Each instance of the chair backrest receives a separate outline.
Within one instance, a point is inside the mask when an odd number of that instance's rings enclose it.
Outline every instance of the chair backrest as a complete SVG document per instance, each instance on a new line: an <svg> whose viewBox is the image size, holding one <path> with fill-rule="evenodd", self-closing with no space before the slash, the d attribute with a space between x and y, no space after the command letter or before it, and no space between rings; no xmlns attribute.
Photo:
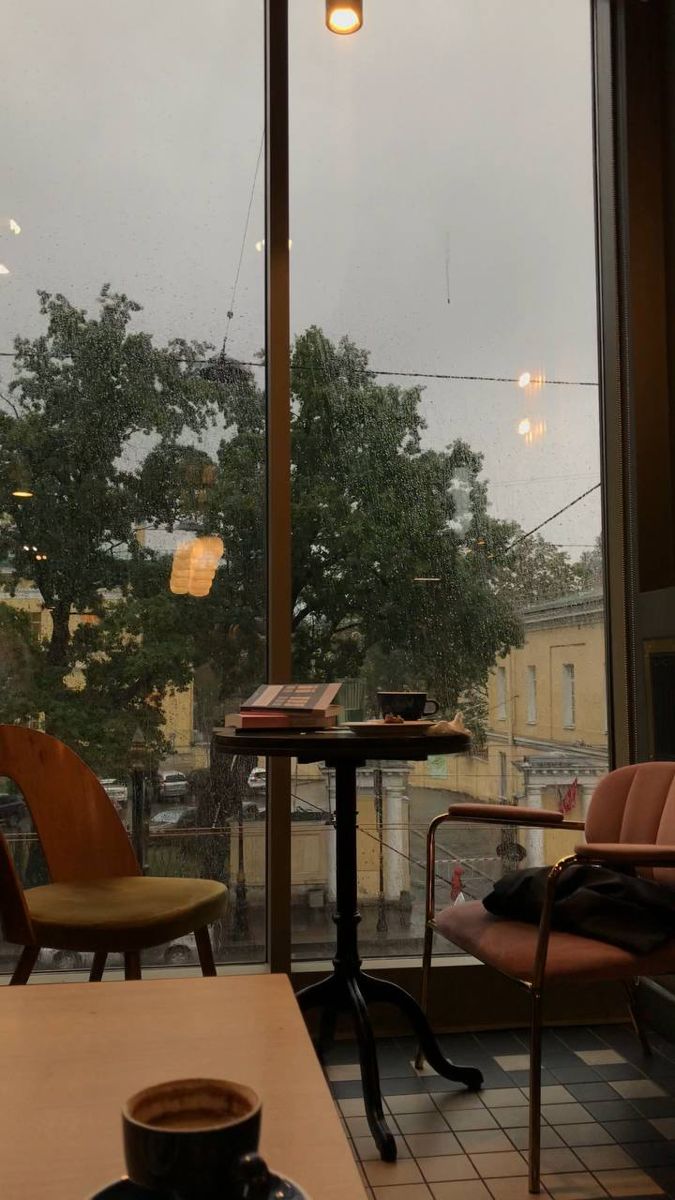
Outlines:
<svg viewBox="0 0 675 1200"><path fill-rule="evenodd" d="M56 738L36 730L10 725L0 725L0 777L10 777L20 789L31 814L45 857L52 882L71 882L140 874L140 870L127 833L112 802L96 776L76 754Z"/></svg>
<svg viewBox="0 0 675 1200"><path fill-rule="evenodd" d="M617 842L664 845L675 845L675 762L647 762L619 768L609 773L597 786L590 803L585 825L585 835L588 842ZM675 887L675 868L645 868L640 871L641 875Z"/></svg>

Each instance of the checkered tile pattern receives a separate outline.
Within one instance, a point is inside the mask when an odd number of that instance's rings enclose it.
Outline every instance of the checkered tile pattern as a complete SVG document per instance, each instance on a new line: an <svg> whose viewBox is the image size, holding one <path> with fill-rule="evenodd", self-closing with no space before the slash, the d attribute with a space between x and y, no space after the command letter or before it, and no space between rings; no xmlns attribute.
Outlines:
<svg viewBox="0 0 675 1200"><path fill-rule="evenodd" d="M370 1200L530 1200L527 1188L528 1053L526 1032L505 1032L441 1037L443 1051L456 1062L480 1067L485 1077L481 1093L469 1094L427 1068L418 1073L413 1066L414 1041L388 1039L378 1042L382 1088L388 1120L399 1147L396 1164L381 1163L365 1119L358 1063L353 1042L337 1042L326 1056L326 1072ZM545 1031L542 1106L542 1194L557 1200L594 1200L610 1197L632 1200L655 1196L675 1198L675 1046L653 1036L654 1058L645 1060L633 1032L621 1026L559 1028Z"/></svg>

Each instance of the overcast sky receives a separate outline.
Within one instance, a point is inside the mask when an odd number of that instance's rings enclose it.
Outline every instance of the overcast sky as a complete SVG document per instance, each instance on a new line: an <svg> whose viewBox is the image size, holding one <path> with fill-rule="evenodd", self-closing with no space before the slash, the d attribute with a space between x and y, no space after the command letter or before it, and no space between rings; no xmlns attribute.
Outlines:
<svg viewBox="0 0 675 1200"><path fill-rule="evenodd" d="M324 29L322 0L291 0L292 320L295 333L316 322L335 338L345 333L370 350L372 365L380 370L498 376L543 369L548 379L597 380L594 258L589 0L364 0L364 29L355 37L338 39ZM35 1L3 8L1 217L15 217L23 231L15 238L0 226L0 259L12 274L0 276L0 350L10 350L14 335L40 331L35 289L62 290L75 304L90 305L104 280L144 304L140 322L161 342L175 335L223 341L263 126L262 3L256 0L118 0L106 5L85 0ZM494 515L517 519L528 530L599 479L597 392L594 387L547 387L529 396L512 384L424 381L429 444L441 446L460 435L484 453ZM263 258L254 245L263 235L263 169L257 177L228 342L228 352L248 360L263 344ZM575 558L600 530L597 493L546 528ZM542 439L529 447L517 430L524 417L547 423Z"/></svg>

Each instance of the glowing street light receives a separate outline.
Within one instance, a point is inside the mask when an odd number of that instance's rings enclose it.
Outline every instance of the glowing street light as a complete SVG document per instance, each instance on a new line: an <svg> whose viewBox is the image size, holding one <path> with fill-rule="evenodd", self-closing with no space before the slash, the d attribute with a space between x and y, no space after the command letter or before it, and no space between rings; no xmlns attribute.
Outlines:
<svg viewBox="0 0 675 1200"><path fill-rule="evenodd" d="M347 35L355 33L363 26L363 5L362 0L326 0L326 25L331 32L340 35Z"/></svg>
<svg viewBox="0 0 675 1200"><path fill-rule="evenodd" d="M518 380L518 385L522 390L529 386L532 380L531 374L528 370L520 374Z"/></svg>
<svg viewBox="0 0 675 1200"><path fill-rule="evenodd" d="M518 434L521 436L525 436L530 433L531 427L531 423L529 418L524 418L519 422L518 427Z"/></svg>

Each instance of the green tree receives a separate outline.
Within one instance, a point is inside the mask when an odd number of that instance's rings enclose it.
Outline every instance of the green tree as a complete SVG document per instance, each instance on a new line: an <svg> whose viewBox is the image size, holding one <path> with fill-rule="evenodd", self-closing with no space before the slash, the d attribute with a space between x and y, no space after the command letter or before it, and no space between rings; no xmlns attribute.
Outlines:
<svg viewBox="0 0 675 1200"><path fill-rule="evenodd" d="M449 711L468 688L482 684L495 657L520 639L520 624L509 597L498 593L484 555L472 553L473 543L487 530L497 545L506 546L511 528L488 517L485 488L476 481L483 461L459 438L442 451L423 448L422 389L378 385L368 369L368 354L346 338L335 344L314 326L296 339L291 360L294 671L298 678L351 678L378 661L380 683L427 686ZM214 585L203 632L223 669L222 692L245 691L260 679L263 641L263 587L264 403L250 375L227 398L227 430L218 452L218 473L206 503L205 524L222 532L228 558ZM458 475L469 479L470 528L462 532L455 518ZM211 377L225 378L229 365L221 359L210 364ZM209 609L236 615L215 627Z"/></svg>
<svg viewBox="0 0 675 1200"><path fill-rule="evenodd" d="M15 339L15 372L0 414L0 469L4 514L0 530L0 557L11 564L6 584L13 590L22 579L34 582L51 617L38 669L32 672L32 715L44 714L47 729L82 750L93 767L123 766L135 726L140 724L152 749L163 749L161 699L167 690L188 683L195 658L189 605L168 593L168 562L156 562L140 543L139 529L165 519L167 509L166 478L156 465L170 461L181 484L171 498L176 509L189 490L189 466L199 454L178 440L187 432L198 438L221 412L221 390L200 374L206 346L178 340L158 349L148 334L131 328L140 305L104 286L98 299L98 312L92 317L60 295L38 293L47 331L35 339ZM27 483L35 494L26 501L10 494L18 481ZM154 443L149 454L142 455L149 439Z"/></svg>

